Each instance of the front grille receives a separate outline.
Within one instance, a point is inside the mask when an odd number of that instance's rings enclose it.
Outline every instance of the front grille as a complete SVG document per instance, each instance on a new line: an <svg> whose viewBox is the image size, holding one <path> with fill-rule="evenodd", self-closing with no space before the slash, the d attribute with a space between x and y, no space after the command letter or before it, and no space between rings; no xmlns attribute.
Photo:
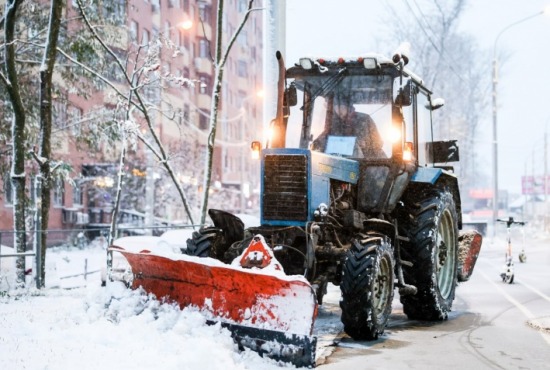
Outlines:
<svg viewBox="0 0 550 370"><path fill-rule="evenodd" d="M263 219L268 220L299 221L306 221L308 209L307 188L307 157L304 155L266 155L264 163L264 169L263 213Z"/></svg>

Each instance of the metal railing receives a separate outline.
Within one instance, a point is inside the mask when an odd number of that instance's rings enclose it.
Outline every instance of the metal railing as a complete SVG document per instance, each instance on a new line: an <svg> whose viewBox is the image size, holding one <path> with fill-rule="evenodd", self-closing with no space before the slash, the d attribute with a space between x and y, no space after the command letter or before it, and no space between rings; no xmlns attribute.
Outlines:
<svg viewBox="0 0 550 370"><path fill-rule="evenodd" d="M102 227L95 227L72 229L63 229L35 230L29 229L25 234L25 252L7 251L4 247L0 252L0 266L3 258L24 257L36 257L36 246L45 233L47 236L47 248L62 247L83 249L93 241L99 238L104 238L105 242L109 231L109 225ZM134 226L128 225L119 227L118 226L115 238L126 236L139 236L149 234L156 236L161 235L164 231L183 229L197 228L201 225L185 225L179 226L169 225L141 226ZM14 230L0 230L0 246L11 248L13 245L16 233ZM80 274L62 277L59 279L81 276L86 280L88 275L100 272L100 270L88 271L87 262L85 262L84 272ZM40 270L37 266L38 259L35 259L35 263L32 264L32 269ZM25 266L25 270L28 270L30 266Z"/></svg>

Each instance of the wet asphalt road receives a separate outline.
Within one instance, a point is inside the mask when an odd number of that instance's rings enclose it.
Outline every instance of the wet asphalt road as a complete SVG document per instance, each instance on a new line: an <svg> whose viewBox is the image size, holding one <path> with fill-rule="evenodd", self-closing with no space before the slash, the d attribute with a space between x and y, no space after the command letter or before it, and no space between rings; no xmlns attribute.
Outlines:
<svg viewBox="0 0 550 370"><path fill-rule="evenodd" d="M386 331L378 340L371 342L356 342L341 332L342 327L339 321L338 287L331 286L320 313L315 332L319 339L317 350L317 367L324 370L343 369L550 369L550 239L526 240L524 247L527 257L526 263L520 263L517 257L522 248L521 243L514 243L515 279L514 284L504 284L499 276L504 263L505 241L498 238L486 238L473 274L469 281L458 285L452 311L447 321L434 323L430 322L410 321L403 313L397 293L393 306L393 311Z"/></svg>

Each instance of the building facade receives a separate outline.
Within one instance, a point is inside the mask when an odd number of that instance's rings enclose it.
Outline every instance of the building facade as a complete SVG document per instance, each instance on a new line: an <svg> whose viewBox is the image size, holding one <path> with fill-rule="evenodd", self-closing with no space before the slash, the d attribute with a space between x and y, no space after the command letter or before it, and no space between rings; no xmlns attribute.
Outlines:
<svg viewBox="0 0 550 370"><path fill-rule="evenodd" d="M209 131L214 77L213 56L215 52L217 29L217 0L131 0L118 2L115 10L121 21L117 37L109 42L128 63L134 55L137 62L129 72L136 71L139 63L147 63L146 57L154 45L161 45L159 65L146 69L158 79L142 91L150 106L151 122L166 151L198 221L205 164L206 146ZM258 206L255 196L259 187L259 167L250 157L250 142L257 139L262 127L262 58L263 38L262 11L253 11L233 46L224 68L209 205L237 213L254 212ZM73 92L71 88L60 83L60 92L54 99L54 159L68 162L72 166L71 181L57 181L52 191L49 229L85 229L102 228L109 224L116 190L120 148L112 144L100 144L86 147L78 140L87 135L94 121L90 117L103 107L113 107L119 103L111 94L100 88L85 97ZM121 207L120 224L143 225L153 222L176 223L189 221L174 186L156 157L139 141L128 152L128 159L125 165L124 201ZM246 13L248 0L226 0L223 14L223 44L225 48ZM3 192L0 196L0 231L13 229L12 200L9 174L2 176ZM143 137L152 140L142 119L136 119ZM66 15L77 14L76 4L72 0L67 3ZM124 86L124 81L119 77L110 79L113 86ZM32 207L33 179L29 177L29 199ZM67 27L68 33L79 25ZM262 8L260 0L253 7ZM28 217L32 225L32 209ZM144 59L138 59L138 51L142 54Z"/></svg>

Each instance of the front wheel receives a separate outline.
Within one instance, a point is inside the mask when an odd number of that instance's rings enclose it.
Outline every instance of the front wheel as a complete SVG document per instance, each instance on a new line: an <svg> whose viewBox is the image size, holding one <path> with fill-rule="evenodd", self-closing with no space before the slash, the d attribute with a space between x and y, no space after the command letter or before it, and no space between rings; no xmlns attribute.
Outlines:
<svg viewBox="0 0 550 370"><path fill-rule="evenodd" d="M203 257L216 257L216 247L219 243L221 232L220 230L214 227L205 227L193 232L191 238L187 240L187 248L183 252L188 255L192 256Z"/></svg>
<svg viewBox="0 0 550 370"><path fill-rule="evenodd" d="M343 274L341 286L342 297L340 303L342 311L342 320L345 332L355 340L375 340L383 332L391 313L394 287L394 259L392 246L386 237L366 237L361 240L353 240L351 248L348 252L343 268Z"/></svg>
<svg viewBox="0 0 550 370"><path fill-rule="evenodd" d="M526 254L522 251L519 255L518 257L520 262L523 263L525 263L527 259L527 258Z"/></svg>

